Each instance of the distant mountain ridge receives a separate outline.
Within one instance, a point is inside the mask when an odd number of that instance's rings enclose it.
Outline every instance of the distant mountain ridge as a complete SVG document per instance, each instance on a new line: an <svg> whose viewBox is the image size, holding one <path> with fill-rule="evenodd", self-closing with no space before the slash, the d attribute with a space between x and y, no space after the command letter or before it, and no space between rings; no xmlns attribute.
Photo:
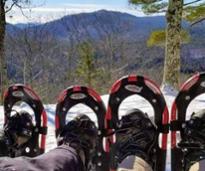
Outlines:
<svg viewBox="0 0 205 171"><path fill-rule="evenodd" d="M133 36L138 36L141 38L148 33L154 29L157 29L165 27L165 21L164 17L138 17L128 14L124 13L116 12L101 10L101 11L90 13L85 13L74 15L66 16L58 20L53 21L46 24L46 30L48 30L54 35L58 37L65 38L65 36L70 36L77 33L80 38L89 37L93 39L97 39L109 34L119 34L123 35L128 38L133 38Z"/></svg>
<svg viewBox="0 0 205 171"><path fill-rule="evenodd" d="M164 16L137 17L130 14L119 12L103 10L98 11L90 13L82 13L78 14L68 15L56 20L43 24L36 23L32 23L24 24L20 23L13 25L9 24L8 32L13 32L15 27L19 32L19 29L24 29L28 26L32 28L32 27L42 29L48 32L55 37L61 39L68 40L72 38L80 40L93 39L93 40L100 39L107 35L120 35L127 39L143 40L148 38L149 34L153 31L157 29L162 29L166 27L166 20ZM185 21L183 24L186 28L188 27L190 32L196 36L200 37L205 34L205 22L202 24L192 28L191 29ZM198 36L197 31L198 29L202 35Z"/></svg>
<svg viewBox="0 0 205 171"><path fill-rule="evenodd" d="M138 70L145 70L146 68L159 70L159 67L163 68L164 56L164 49L161 47L150 48L146 46L146 42L151 32L158 29L165 29L166 25L166 21L164 16L138 17L125 13L102 10L99 11L90 13L85 13L63 16L65 17L43 24L33 23L27 24L29 25L19 24L15 25L7 24L7 34L14 35L21 38L25 30L28 31L26 35L31 37L31 39L39 39L44 40L46 34L50 36L57 42L43 42L46 44L50 43L56 47L56 51L49 55L53 55L59 65L66 60L65 54L68 54L69 49L68 48L69 42L74 43L72 42L79 43L88 40L94 41L94 45L96 45L103 39L113 39L113 45L109 45L106 40L100 45L101 49L96 52L98 56L105 58L111 54L103 50L110 50L108 46L112 46L116 45L114 52L112 52L113 60L118 61L122 58L122 56L126 57L127 67L123 68L127 72ZM188 44L182 45L182 72L192 72L195 70L205 70L205 56L204 52L205 36L205 22L191 28L187 22L183 22L183 26L190 32L191 38L191 42ZM75 61L79 56L75 53L71 55L73 61ZM109 62L109 60L104 60L106 66ZM65 65L62 70L67 70L67 66ZM61 49L66 49L64 53ZM41 33L45 31L45 35ZM104 47L105 43L107 47ZM192 62L194 58L196 60Z"/></svg>
<svg viewBox="0 0 205 171"><path fill-rule="evenodd" d="M111 11L101 10L100 11L89 13L84 13L72 15L64 16L63 18L59 19L43 24L34 23L24 24L20 23L14 25L18 31L18 29L24 29L28 26L43 29L47 31L52 35L57 38L66 40L71 38L80 39L98 39L102 38L106 35L111 34L119 34L124 36L127 40L128 38L135 39L143 39L148 36L150 32L156 29L165 28L165 19L163 16L147 17L138 17L125 13Z"/></svg>

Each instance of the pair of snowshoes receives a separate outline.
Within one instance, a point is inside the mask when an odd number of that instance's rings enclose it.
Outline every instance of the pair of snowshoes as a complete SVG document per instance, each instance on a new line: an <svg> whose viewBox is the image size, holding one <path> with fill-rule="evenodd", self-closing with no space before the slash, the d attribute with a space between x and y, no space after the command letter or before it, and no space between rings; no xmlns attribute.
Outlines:
<svg viewBox="0 0 205 171"><path fill-rule="evenodd" d="M124 77L116 82L112 87L110 94L107 110L100 96L93 90L89 88L80 86L73 86L68 88L61 93L59 97L56 109L56 116L55 120L56 128L56 138L62 132L66 124L66 116L69 110L75 105L82 104L91 108L96 115L98 128L98 134L97 143L95 151L95 154L92 159L92 168L89 170L102 171L117 170L120 163L129 156L137 156L145 161L154 170L161 171L165 170L166 155L167 135L169 131L168 120L168 110L163 96L159 88L149 79L139 76L132 75L130 76ZM119 107L123 100L132 95L139 95L146 99L152 106L154 110L154 119L152 122L147 114L138 109L137 110L138 105L131 107L136 109L127 112L130 114L123 116L121 120L118 113ZM159 138L160 134L162 135L161 139L162 143L159 143Z"/></svg>

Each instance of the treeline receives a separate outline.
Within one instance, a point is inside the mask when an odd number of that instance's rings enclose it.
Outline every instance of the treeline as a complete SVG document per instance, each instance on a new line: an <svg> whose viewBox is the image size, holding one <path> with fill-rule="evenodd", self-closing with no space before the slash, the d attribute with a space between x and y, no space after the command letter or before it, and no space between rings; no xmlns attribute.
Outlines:
<svg viewBox="0 0 205 171"><path fill-rule="evenodd" d="M85 39L81 40L80 37L75 37L80 32L76 26L76 31L63 39L55 36L46 28L46 25L39 26L27 25L27 27L23 29L17 29L15 26L12 31L7 32L6 39L6 55L9 80L9 84L16 83L24 83L32 86L41 97L45 103L52 103L56 102L57 95L64 89L70 85L79 84L91 87L93 88L102 94L107 93L114 81L127 74L141 74L146 75L155 81L160 84L162 80L162 76L164 59L164 49L161 47L146 47L147 36L139 39L129 39L125 37L119 32L104 32L103 38L97 39L93 39L89 36ZM200 69L198 63L202 63L200 59L192 66L192 60L187 52L190 47L195 48L194 45L189 44L183 46L182 51L184 58L182 65L182 71L186 74L182 75L184 79L195 70ZM201 69L203 70L205 65L200 65Z"/></svg>
<svg viewBox="0 0 205 171"><path fill-rule="evenodd" d="M7 34L6 39L6 54L8 73L10 84L15 83L22 83L31 85L38 93L46 103L53 102L59 92L68 86L75 84L80 84L92 87L101 93L107 93L110 87L115 80L128 73L146 73L149 75L155 69L159 70L159 66L161 67L163 60L163 51L158 48L148 49L146 46L146 42L129 42L129 40L125 40L116 34L109 35L103 39L95 41L90 39L80 42L69 40L61 40L57 39L43 29L39 30L37 26L35 31L32 25L32 31L29 27L13 34ZM154 78L159 82L161 82L159 74L156 74L158 78ZM157 65L153 67L153 62ZM149 56L151 52L153 56ZM152 77L155 77L153 73Z"/></svg>

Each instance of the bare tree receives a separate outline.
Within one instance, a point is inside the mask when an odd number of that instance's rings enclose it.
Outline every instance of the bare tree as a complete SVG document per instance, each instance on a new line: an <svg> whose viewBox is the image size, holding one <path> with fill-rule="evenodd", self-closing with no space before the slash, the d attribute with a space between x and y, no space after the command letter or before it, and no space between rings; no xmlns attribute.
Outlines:
<svg viewBox="0 0 205 171"><path fill-rule="evenodd" d="M101 40L99 43L98 42L100 51L102 51L105 59L106 59L105 63L107 66L106 71L108 75L108 80L111 80L119 78L120 74L123 70L128 64L125 56L125 44L122 35L124 35L124 34L121 29L120 24L124 23L123 22L120 17L121 16L113 16L114 18L112 19L119 24L119 27L117 28L113 28L109 25L103 24L99 22L102 20L99 15L95 14L96 22L101 26L99 30L99 28L96 28L99 35L100 38L101 36Z"/></svg>
<svg viewBox="0 0 205 171"><path fill-rule="evenodd" d="M4 49L5 32L6 30L6 14L15 6L21 9L22 11L23 5L23 4L27 4L31 1L27 0L0 0L0 99L1 103L3 99L3 94L6 87L8 83L7 72L7 67Z"/></svg>
<svg viewBox="0 0 205 171"><path fill-rule="evenodd" d="M66 60L63 59L64 43L53 37L53 35L47 29L47 23L42 25L27 25L26 28L22 29L18 31L18 29L11 34L7 34L6 38L6 55L9 62L8 66L12 71L12 79L9 81L16 82L20 82L31 85L41 96L43 100L47 102L52 99L55 99L56 94L63 88L64 79L62 78L65 72Z"/></svg>
<svg viewBox="0 0 205 171"><path fill-rule="evenodd" d="M5 31L6 27L5 6L5 2L4 0L0 0L0 86L1 86L0 90L1 96L0 101L2 101L3 97L3 93L5 89L5 87L7 83L7 76L6 78L7 73L5 57L4 52L4 45Z"/></svg>

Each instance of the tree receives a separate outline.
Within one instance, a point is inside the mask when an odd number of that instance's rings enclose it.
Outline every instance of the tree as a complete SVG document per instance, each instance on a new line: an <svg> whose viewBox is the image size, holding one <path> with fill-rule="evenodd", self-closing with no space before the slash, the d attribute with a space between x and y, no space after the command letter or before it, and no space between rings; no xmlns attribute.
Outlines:
<svg viewBox="0 0 205 171"><path fill-rule="evenodd" d="M8 83L7 72L7 67L5 55L4 48L4 44L6 28L6 13L7 13L15 6L21 9L24 7L22 5L26 3L27 4L31 1L27 0L0 0L0 101L1 103L3 99L3 95L5 88L6 88Z"/></svg>
<svg viewBox="0 0 205 171"><path fill-rule="evenodd" d="M7 83L7 77L6 79L7 72L5 59L4 52L4 44L5 32L6 26L5 9L5 2L2 0L0 0L0 84L1 88L0 90L1 96L0 101L2 101L3 97L3 93L5 89L5 87Z"/></svg>
<svg viewBox="0 0 205 171"><path fill-rule="evenodd" d="M80 57L78 65L76 71L77 75L81 78L82 78L85 84L90 87L94 87L94 88L98 89L97 83L102 80L97 79L102 77L102 75L103 71L99 68L98 68L96 59L95 52L90 42L84 42L80 44L78 49L79 53L79 57Z"/></svg>
<svg viewBox="0 0 205 171"><path fill-rule="evenodd" d="M163 85L168 85L178 89L180 81L179 79L180 71L180 57L181 39L182 25L181 25L183 17L187 18L189 15L193 15L193 11L195 8L195 10L204 6L204 4L203 0L195 0L191 2L189 0L188 3L187 3L182 0L169 0L168 2L161 0L130 0L130 3L135 4L141 5L144 12L148 14L153 13L157 13L166 12L166 16L167 24L166 32L165 55L164 70L163 81ZM197 17L194 19L196 20L199 18ZM202 17L201 14L200 17Z"/></svg>
<svg viewBox="0 0 205 171"><path fill-rule="evenodd" d="M205 20L205 2L202 3L197 6L188 6L186 9L186 13L184 14L186 18L190 23L191 21L191 24L192 26ZM198 2L197 0L195 1Z"/></svg>
<svg viewBox="0 0 205 171"><path fill-rule="evenodd" d="M63 60L64 56L62 54L63 50L62 43L54 38L52 34L47 31L47 24L42 25L40 26L27 24L25 28L21 29L12 26L12 32L8 32L6 35L5 46L5 53L8 63L8 75L10 83L22 83L27 84L31 86L36 90L41 97L44 102L51 102L51 99L55 99L60 90L64 88L64 84L63 74L65 70L63 65L68 63L66 60ZM55 67L60 66L62 67Z"/></svg>
<svg viewBox="0 0 205 171"><path fill-rule="evenodd" d="M86 42L85 42L79 45L79 54L80 58L77 69L76 71L78 76L82 77L84 81L87 85L91 87L95 78L96 69L94 63L94 52L93 48L92 48L90 43Z"/></svg>

